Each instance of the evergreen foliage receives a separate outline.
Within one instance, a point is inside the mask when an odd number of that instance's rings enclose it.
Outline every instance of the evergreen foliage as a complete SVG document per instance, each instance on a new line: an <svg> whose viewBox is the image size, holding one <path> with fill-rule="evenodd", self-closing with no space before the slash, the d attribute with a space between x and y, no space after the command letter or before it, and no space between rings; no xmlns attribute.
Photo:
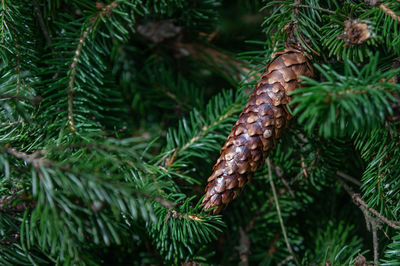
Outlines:
<svg viewBox="0 0 400 266"><path fill-rule="evenodd" d="M338 1L292 0L278 1L166 0L154 1L132 0L71 0L0 0L0 265L132 265L153 264L180 265L186 263L221 265L239 264L282 265L349 265L365 257L369 264L400 265L400 102L399 98L400 4L395 0L373 1ZM271 173L266 165L253 178L241 195L220 215L212 215L201 208L200 204L205 185L224 141L247 102L249 94L275 52L284 47L288 32L285 28L291 27L314 65L315 75L302 81L303 87L292 92L293 104L288 107L295 116L270 157ZM275 199L268 176L272 178L278 192ZM281 218L289 239L286 244L280 224ZM358 23L360 27L353 31L348 29ZM146 26L149 30L143 32L139 26ZM275 207L280 205L281 217Z"/></svg>

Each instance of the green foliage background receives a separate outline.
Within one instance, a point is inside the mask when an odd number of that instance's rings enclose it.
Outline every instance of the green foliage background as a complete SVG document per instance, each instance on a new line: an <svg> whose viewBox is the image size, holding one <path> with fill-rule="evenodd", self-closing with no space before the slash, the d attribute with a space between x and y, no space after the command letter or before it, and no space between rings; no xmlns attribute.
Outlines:
<svg viewBox="0 0 400 266"><path fill-rule="evenodd" d="M0 0L1 41L0 48L0 265L81 265L178 265L189 262L210 265L245 264L246 257L250 264L270 265L285 264L294 265L284 241L269 183L267 166L260 170L243 192L221 215L213 216L200 209L202 193L220 149L243 107L259 73L263 71L277 49L283 48L286 34L282 29L290 22L295 22L298 33L315 66L315 77L302 80L304 87L294 92L292 110L296 116L270 157L280 205L290 244L301 265L344 265L353 264L362 253L371 264L374 258L372 234L368 229L363 212L352 200L338 179L361 195L364 202L389 220L400 221L400 159L399 86L400 24L400 4L396 1L380 1L394 13L389 14L380 6L372 6L366 1L328 1L158 0L108 0L102 3L91 0ZM383 265L400 265L400 224L391 227L377 218L379 262ZM367 24L372 37L359 45L347 45L342 33L348 18ZM159 33L140 32L139 25L171 25L176 32L162 41L154 43L145 36Z"/></svg>

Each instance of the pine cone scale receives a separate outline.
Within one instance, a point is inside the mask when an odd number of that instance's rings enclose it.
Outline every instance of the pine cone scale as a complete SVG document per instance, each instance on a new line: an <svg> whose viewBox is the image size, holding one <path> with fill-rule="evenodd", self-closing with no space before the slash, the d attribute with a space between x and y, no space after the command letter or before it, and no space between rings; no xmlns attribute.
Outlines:
<svg viewBox="0 0 400 266"><path fill-rule="evenodd" d="M295 50L286 49L277 53L275 59L267 66L266 71L250 96L247 104L236 123L232 128L227 140L221 151L220 157L213 168L213 173L208 180L208 184L206 188L206 194L202 203L205 209L216 207L213 211L214 215L218 213L233 199L237 196L242 189L250 180L254 172L261 167L270 150L274 148L285 127L290 116L285 106L290 100L289 93L300 86L299 80L299 76L312 76L313 71L306 58L303 54Z"/></svg>

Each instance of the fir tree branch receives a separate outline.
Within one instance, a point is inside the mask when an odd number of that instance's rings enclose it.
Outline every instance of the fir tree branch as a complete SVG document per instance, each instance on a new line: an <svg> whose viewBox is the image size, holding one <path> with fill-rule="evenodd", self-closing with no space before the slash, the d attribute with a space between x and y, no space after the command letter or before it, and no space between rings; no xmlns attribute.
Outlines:
<svg viewBox="0 0 400 266"><path fill-rule="evenodd" d="M42 97L38 96L32 98L23 96L12 95L0 94L0 99L8 99L22 101L28 101L35 105L37 105L42 101Z"/></svg>
<svg viewBox="0 0 400 266"><path fill-rule="evenodd" d="M399 16L391 9L386 5L382 3L378 3L380 2L375 0L370 0L370 2L378 2L373 5L376 6L381 9L384 13L390 16L391 18L399 23L400 23L400 16Z"/></svg>
<svg viewBox="0 0 400 266"><path fill-rule="evenodd" d="M277 195L275 187L272 176L270 159L268 157L267 159L268 171L269 179L276 207L282 231L285 241L288 250L296 264L297 265L299 266L300 265L294 253L288 240L288 239L285 227L283 221L280 209Z"/></svg>
<svg viewBox="0 0 400 266"><path fill-rule="evenodd" d="M201 128L200 132L193 137L187 142L180 147L181 148L177 147L173 151L171 150L166 153L169 154L173 152L173 153L171 157L166 159L165 161L165 165L168 166L175 162L175 161L178 157L179 153L183 151L190 146L203 137L208 134L210 129L214 128L216 126L220 123L228 118L238 111L238 107L235 103L226 111L224 115L220 116L218 119L209 125L206 125Z"/></svg>
<svg viewBox="0 0 400 266"><path fill-rule="evenodd" d="M6 145L4 149L5 152L15 157L16 158L21 159L33 166L39 175L43 175L42 167L54 169L58 169L62 171L67 172L79 176L80 173L73 171L69 165L58 165L44 157L44 153L43 150L38 150L30 154L24 153L26 152L21 152L17 150ZM153 201L158 203L162 206L168 209L172 209L176 205L171 202L160 196L156 196L145 193L140 190L131 190L130 193ZM200 222L201 217L191 216L186 217Z"/></svg>
<svg viewBox="0 0 400 266"><path fill-rule="evenodd" d="M19 159L21 159L31 164L37 169L38 169L42 166L44 166L48 167L51 163L46 159L42 157L44 151L38 150L31 154L29 154L22 152L16 150L16 149L6 146L5 148L5 152Z"/></svg>
<svg viewBox="0 0 400 266"><path fill-rule="evenodd" d="M1 5L1 35L2 36L1 39L1 43L4 43L5 41L5 1L7 0L2 0Z"/></svg>
<svg viewBox="0 0 400 266"><path fill-rule="evenodd" d="M400 230L400 221L393 221L388 219L374 209L368 206L361 198L360 194L354 193L352 189L340 178L338 177L337 179L338 181L349 195L351 196L355 204L361 208L362 209L370 212L373 214L382 222L393 228L393 229Z"/></svg>
<svg viewBox="0 0 400 266"><path fill-rule="evenodd" d="M279 263L278 262L277 266L281 266L288 265L286 264L294 258L292 255L291 255L287 257Z"/></svg>
<svg viewBox="0 0 400 266"><path fill-rule="evenodd" d="M374 265L377 266L379 265L379 251L378 236L377 232L378 228L377 227L377 223L373 222L371 224L373 237L373 241L374 255Z"/></svg>
<svg viewBox="0 0 400 266"><path fill-rule="evenodd" d="M353 199L357 204L363 206L361 207L372 213L380 220L391 227L397 230L400 230L400 222L398 221L393 221L388 219L379 213L379 212L372 208L368 207L366 203L362 200L360 194L353 194Z"/></svg>
<svg viewBox="0 0 400 266"><path fill-rule="evenodd" d="M72 64L70 65L71 71L69 80L67 93L68 95L68 123L72 134L75 135L75 127L73 109L73 96L75 91L74 90L74 83L76 78L76 74L79 58L82 50L83 44L85 41L88 35L89 31L93 26L95 24L91 24L91 25L87 27L80 37L78 45L75 51L75 54L73 58Z"/></svg>
<svg viewBox="0 0 400 266"><path fill-rule="evenodd" d="M363 213L366 220L366 225L368 230L371 231L372 229L373 240L374 262L374 266L380 265L379 264L378 241L378 239L377 232L379 224L379 220L375 218L372 217L368 212L368 208L366 208L362 205L358 204L355 204L358 205ZM352 189L341 179L337 178L339 183L340 183L345 190L352 198L354 203L358 203L355 199L360 196L359 195L354 193Z"/></svg>
<svg viewBox="0 0 400 266"><path fill-rule="evenodd" d="M194 220L192 221L203 222L204 221L204 217L195 215L193 214L183 214L176 211L177 210L170 209L168 214L167 214L165 218L166 222L168 220L171 215L173 217L171 218L176 218L181 219L181 218L185 219Z"/></svg>
<svg viewBox="0 0 400 266"><path fill-rule="evenodd" d="M72 62L70 66L71 71L69 79L67 94L68 94L68 124L71 132L74 136L76 131L75 127L73 107L73 99L75 91L74 90L74 86L76 78L76 74L80 56L82 52L83 45L87 38L90 30L95 26L96 22L100 17L110 13L112 9L114 9L117 5L116 0L108 5L104 9L101 5L96 7L103 9L98 12L95 16L90 19L90 25L86 27L83 33L81 34Z"/></svg>

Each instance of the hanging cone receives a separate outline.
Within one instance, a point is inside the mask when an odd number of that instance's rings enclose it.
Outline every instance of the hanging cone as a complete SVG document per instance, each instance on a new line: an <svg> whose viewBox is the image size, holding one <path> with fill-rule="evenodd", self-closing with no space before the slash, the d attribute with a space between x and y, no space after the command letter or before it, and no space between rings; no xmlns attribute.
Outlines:
<svg viewBox="0 0 400 266"><path fill-rule="evenodd" d="M215 207L212 214L218 214L230 201L236 197L252 176L264 163L269 151L274 148L286 125L291 116L285 106L290 100L289 93L301 86L299 76L311 77L313 73L312 67L302 52L294 49L285 49L276 53L274 59L268 64L266 71L250 96L249 101L236 123L232 128L227 140L221 150L221 154L213 168L213 174L209 177L205 195L202 204L206 210Z"/></svg>

